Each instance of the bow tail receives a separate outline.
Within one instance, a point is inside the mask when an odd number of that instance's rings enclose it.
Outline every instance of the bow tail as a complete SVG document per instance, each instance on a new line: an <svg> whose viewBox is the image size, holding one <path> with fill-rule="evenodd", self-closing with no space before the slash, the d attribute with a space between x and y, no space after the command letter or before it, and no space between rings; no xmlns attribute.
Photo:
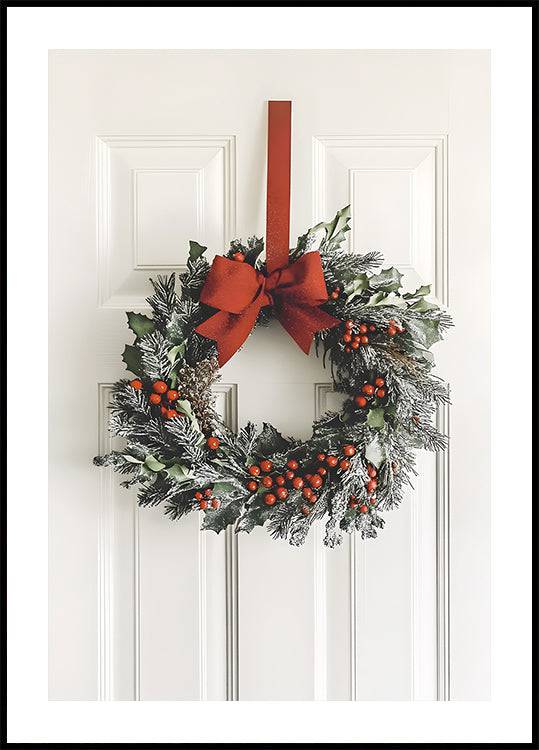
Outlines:
<svg viewBox="0 0 539 750"><path fill-rule="evenodd" d="M254 303L242 313L238 314L220 311L198 326L195 331L207 338L212 339L217 343L219 365L223 366L237 351L244 343L254 326L262 305Z"/></svg>
<svg viewBox="0 0 539 750"><path fill-rule="evenodd" d="M278 308L277 316L281 324L302 350L305 354L309 354L315 332L338 326L341 321L317 307L305 305L291 304L284 302Z"/></svg>

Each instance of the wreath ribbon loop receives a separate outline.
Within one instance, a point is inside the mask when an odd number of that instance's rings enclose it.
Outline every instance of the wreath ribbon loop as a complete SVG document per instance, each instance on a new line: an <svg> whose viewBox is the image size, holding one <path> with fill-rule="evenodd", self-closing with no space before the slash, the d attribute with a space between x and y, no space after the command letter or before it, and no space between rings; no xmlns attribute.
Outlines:
<svg viewBox="0 0 539 750"><path fill-rule="evenodd" d="M309 252L295 262L266 276L249 265L218 256L214 260L200 296L202 303L218 309L217 313L196 328L197 332L217 342L220 366L227 362L244 342L251 331L262 308L269 305L275 307L275 315L285 329L305 353L309 353L314 334L318 331L337 325L340 321L319 308L328 298L320 257L317 252Z"/></svg>
<svg viewBox="0 0 539 750"><path fill-rule="evenodd" d="M253 328L260 311L264 306L274 305L275 314L285 329L305 353L309 353L314 333L338 325L340 321L319 308L328 298L320 256L318 252L309 252L287 266L289 247L291 132L291 101L270 101L268 105L268 154L266 232L266 256L267 276L249 264L218 256L214 259L200 296L202 302L217 309L217 313L196 328L198 333L217 342L220 366L224 365L242 345Z"/></svg>

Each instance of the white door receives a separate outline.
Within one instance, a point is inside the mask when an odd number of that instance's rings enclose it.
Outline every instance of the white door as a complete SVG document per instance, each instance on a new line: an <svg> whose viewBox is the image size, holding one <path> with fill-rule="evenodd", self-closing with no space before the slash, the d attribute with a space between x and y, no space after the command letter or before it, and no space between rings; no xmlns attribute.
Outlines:
<svg viewBox="0 0 539 750"><path fill-rule="evenodd" d="M288 51L150 52L56 51L50 57L51 270L50 275L51 430L50 445L50 697L56 699L123 699L334 700L486 698L489 693L488 239L489 55L482 51L351 52ZM150 276L183 268L190 238L222 253L232 238L264 235L267 100L288 98L293 104L291 240L351 202L353 251L380 250L413 281L433 282L438 300L449 305L457 327L436 350L440 374L451 382L453 406L438 417L452 439L448 457L421 456L416 486L376 540L347 539L339 549L325 550L319 533L299 549L273 540L260 528L247 535L200 533L197 513L173 524L157 508L137 510L135 499L106 471L92 467L92 457L110 446L105 420L110 385L125 374L120 352L130 339L124 311L144 310ZM267 419L285 433L307 438L312 420L331 402L330 378L314 355L307 358L277 324L258 331L225 367L217 390L221 411L231 426Z"/></svg>

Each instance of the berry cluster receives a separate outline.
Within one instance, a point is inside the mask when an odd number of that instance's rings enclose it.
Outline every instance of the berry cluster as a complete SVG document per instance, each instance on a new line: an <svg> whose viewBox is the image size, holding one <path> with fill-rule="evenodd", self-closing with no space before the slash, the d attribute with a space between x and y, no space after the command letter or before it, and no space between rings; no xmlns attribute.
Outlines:
<svg viewBox="0 0 539 750"><path fill-rule="evenodd" d="M351 320L346 320L344 324L344 332L341 339L345 352L349 353L353 350L358 349L360 346L369 344L369 333L372 333L376 331L376 326L373 324L362 323L358 324Z"/></svg>
<svg viewBox="0 0 539 750"><path fill-rule="evenodd" d="M395 320L389 320L388 326L386 330L387 334L392 337L399 333L405 333L406 329L397 324Z"/></svg>
<svg viewBox="0 0 539 750"><path fill-rule="evenodd" d="M217 509L221 506L221 501L213 495L213 490L210 488L208 488L203 491L198 491L194 493L194 498L198 503L200 510L206 510L211 507L213 509Z"/></svg>
<svg viewBox="0 0 539 750"><path fill-rule="evenodd" d="M342 455L327 455L323 453L318 453L312 466L319 465L312 469L312 473L299 474L300 466L296 459L290 458L286 464L286 469L280 471L276 470L270 460L264 459L257 464L249 466L248 471L252 478L246 485L249 492L256 493L261 487L270 491L264 493L263 502L270 507L278 501L286 501L290 490L301 490L302 498L313 505L318 497L316 493L330 477L331 470L347 471L350 467L350 458L356 454L356 448L350 444L342 445ZM306 505L302 505L301 512L307 516L311 509Z"/></svg>
<svg viewBox="0 0 539 750"><path fill-rule="evenodd" d="M162 380L157 380L152 384L150 393L148 398L150 403L155 406L160 406L160 412L164 419L172 419L183 415L174 408L174 403L180 398L180 394L177 390L170 388L168 384ZM137 390L143 389L143 382L139 379L135 379L129 382L133 388Z"/></svg>
<svg viewBox="0 0 539 750"><path fill-rule="evenodd" d="M374 493L377 487L377 469L370 462L367 466L367 473L369 478L366 484L366 487L368 495L368 503L375 506L377 501ZM360 513L367 513L370 507L364 502L360 503L357 499L355 495L350 495L349 508L353 510L359 510Z"/></svg>
<svg viewBox="0 0 539 750"><path fill-rule="evenodd" d="M386 396L385 381L382 377L376 377L374 383L374 384L367 383L362 386L362 393L355 396L354 401L357 407L362 408L366 407L370 399L375 398L381 401Z"/></svg>

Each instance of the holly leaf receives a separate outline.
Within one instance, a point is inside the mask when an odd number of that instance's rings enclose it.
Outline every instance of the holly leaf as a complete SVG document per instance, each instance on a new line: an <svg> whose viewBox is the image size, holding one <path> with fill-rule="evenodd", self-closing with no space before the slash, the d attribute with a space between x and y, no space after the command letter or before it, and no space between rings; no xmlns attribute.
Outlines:
<svg viewBox="0 0 539 750"><path fill-rule="evenodd" d="M218 481L214 483L213 488L216 495L220 496L229 494L234 492L237 488L233 483L224 481Z"/></svg>
<svg viewBox="0 0 539 750"><path fill-rule="evenodd" d="M277 430L270 423L263 423L263 427L261 433L257 438L253 447L253 452L266 456L271 454L286 451L289 445L289 441Z"/></svg>
<svg viewBox="0 0 539 750"><path fill-rule="evenodd" d="M182 343L171 348L168 352L167 357L173 366L178 361L182 359L185 352L186 345L184 341Z"/></svg>
<svg viewBox="0 0 539 750"><path fill-rule="evenodd" d="M243 505L241 498L222 505L217 509L208 509L204 514L204 518L202 524L202 528L206 530L212 530L218 533L234 523L241 513Z"/></svg>
<svg viewBox="0 0 539 750"><path fill-rule="evenodd" d="M368 288L369 284L367 274L363 273L353 279L350 283L346 285L344 291L347 296L347 303L351 302L355 297L360 296L363 291Z"/></svg>
<svg viewBox="0 0 539 750"><path fill-rule="evenodd" d="M144 373L142 365L141 352L135 345L126 345L122 355L122 359L126 365L126 369L136 375L143 376Z"/></svg>
<svg viewBox="0 0 539 750"><path fill-rule="evenodd" d="M349 205L338 211L332 221L326 223L322 222L317 225L310 230L309 234L313 234L322 230L326 233L320 245L320 250L329 249L333 250L339 248L345 238L346 232L350 231L350 227L348 223L351 215L350 209Z"/></svg>
<svg viewBox="0 0 539 750"><path fill-rule="evenodd" d="M129 328L134 332L138 339L152 332L155 330L155 324L153 320L145 315L139 313L127 312L128 324Z"/></svg>
<svg viewBox="0 0 539 750"><path fill-rule="evenodd" d="M201 257L207 249L207 247L202 246L198 243L194 241L189 241L189 256L190 260L194 261Z"/></svg>
<svg viewBox="0 0 539 750"><path fill-rule="evenodd" d="M423 312L435 309L438 309L438 305L429 301L424 298L421 298L409 306L409 309L416 311Z"/></svg>
<svg viewBox="0 0 539 750"><path fill-rule="evenodd" d="M168 476L176 481L176 482L181 483L188 481L192 478L192 475L187 467L182 464L176 463L171 466L166 468L165 471Z"/></svg>
<svg viewBox="0 0 539 750"><path fill-rule="evenodd" d="M156 459L153 455L149 454L145 459L144 464L150 471L155 472L160 471L165 468L165 464Z"/></svg>
<svg viewBox="0 0 539 750"><path fill-rule="evenodd" d="M370 409L367 415L367 423L371 428L375 429L379 429L383 427L385 423L384 418L384 408L380 407L376 407Z"/></svg>
<svg viewBox="0 0 539 750"><path fill-rule="evenodd" d="M412 293L408 292L403 295L406 299L414 299L418 297L423 297L429 295L431 291L431 285L423 285L416 290L416 291Z"/></svg>
<svg viewBox="0 0 539 750"><path fill-rule="evenodd" d="M122 454L122 455L127 462L137 464L142 464L143 462L142 460L135 457L129 454Z"/></svg>
<svg viewBox="0 0 539 750"><path fill-rule="evenodd" d="M379 274L371 276L369 282L370 288L376 291L392 292L396 292L401 286L402 273L394 267L382 270Z"/></svg>
<svg viewBox="0 0 539 750"><path fill-rule="evenodd" d="M408 331L416 341L427 349L442 338L439 329L439 322L435 320L425 318L423 319L409 319L406 324Z"/></svg>
<svg viewBox="0 0 539 750"><path fill-rule="evenodd" d="M365 458L367 462L374 465L378 470L386 458L384 446L380 444L378 436L375 436L371 442L365 447Z"/></svg>
<svg viewBox="0 0 539 750"><path fill-rule="evenodd" d="M189 401L181 399L175 402L176 409L187 416L190 421L192 425L196 430L200 431L200 427L198 421L195 416L192 410L191 405ZM200 443L204 442L203 441L203 436L201 435Z"/></svg>
<svg viewBox="0 0 539 750"><path fill-rule="evenodd" d="M378 292L371 296L366 306L393 306L402 308L407 306L405 300L399 295L392 292L388 293L382 292Z"/></svg>

